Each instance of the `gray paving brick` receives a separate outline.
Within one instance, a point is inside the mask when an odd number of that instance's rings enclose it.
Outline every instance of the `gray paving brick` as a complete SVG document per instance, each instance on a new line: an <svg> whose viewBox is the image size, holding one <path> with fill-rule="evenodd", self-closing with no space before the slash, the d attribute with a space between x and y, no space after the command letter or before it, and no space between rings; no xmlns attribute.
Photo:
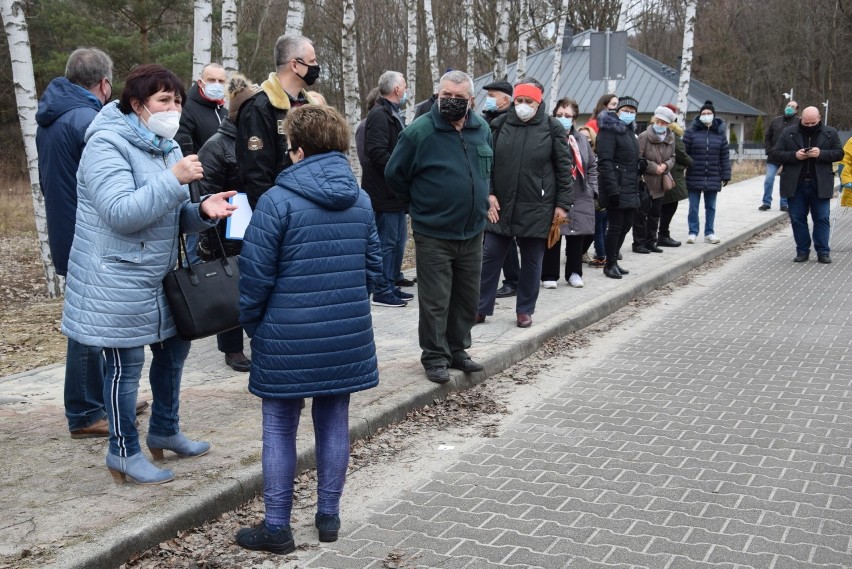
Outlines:
<svg viewBox="0 0 852 569"><path fill-rule="evenodd" d="M482 544L493 544L506 530L499 528L494 528L490 529L486 528L474 527L461 523L455 523L441 535L446 536L457 537L462 539L475 541Z"/></svg>
<svg viewBox="0 0 852 569"><path fill-rule="evenodd" d="M545 569L559 569L569 567L574 557L568 554L552 555L538 553L522 547L515 550L504 562L506 565L518 565L524 567L533 567Z"/></svg>
<svg viewBox="0 0 852 569"><path fill-rule="evenodd" d="M438 538L420 533L415 533L400 543L398 547L408 550L417 549L425 549L433 551L440 554L446 554L465 540L456 537L450 538Z"/></svg>
<svg viewBox="0 0 852 569"><path fill-rule="evenodd" d="M456 556L456 555L483 558L493 563L500 563L515 551L516 547L512 546L496 546L486 545L470 541L464 541L451 551L451 555Z"/></svg>
<svg viewBox="0 0 852 569"><path fill-rule="evenodd" d="M339 555L329 551L325 551L317 558L305 566L330 569L363 569L372 563L372 559L362 558L357 558Z"/></svg>

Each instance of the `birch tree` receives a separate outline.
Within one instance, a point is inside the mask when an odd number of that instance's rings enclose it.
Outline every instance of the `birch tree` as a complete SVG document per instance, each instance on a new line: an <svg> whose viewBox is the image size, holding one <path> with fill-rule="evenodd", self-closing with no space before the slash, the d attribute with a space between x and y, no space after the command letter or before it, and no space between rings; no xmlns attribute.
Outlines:
<svg viewBox="0 0 852 569"><path fill-rule="evenodd" d="M211 62L212 32L212 18L213 0L194 0L194 22L193 45L193 61L192 78L197 79L201 77L201 71L204 66Z"/></svg>
<svg viewBox="0 0 852 569"><path fill-rule="evenodd" d="M678 115L679 123L683 126L687 110L688 102L688 95L691 77L691 70L693 55L693 44L696 13L696 0L687 0L686 7L680 74L679 80L677 104L679 111Z"/></svg>
<svg viewBox="0 0 852 569"><path fill-rule="evenodd" d="M407 84L412 96L416 97L417 56L418 40L417 10L418 6L417 0L407 0L407 34L408 44L406 74ZM415 111L414 104L408 104L406 112L406 123L409 124L413 121Z"/></svg>
<svg viewBox="0 0 852 569"><path fill-rule="evenodd" d="M466 14L465 31L467 58L467 72L471 77L475 77L475 55L476 29L474 12L475 8L475 4L474 0L464 0L464 13Z"/></svg>
<svg viewBox="0 0 852 569"><path fill-rule="evenodd" d="M222 64L229 76L239 70L238 55L239 57L237 36L238 26L237 4L236 0L223 0L222 5L221 33L222 49Z"/></svg>
<svg viewBox="0 0 852 569"><path fill-rule="evenodd" d="M354 0L344 0L343 6L342 63L344 94L344 105L345 115L350 128L350 138L349 161L355 175L360 180L361 172L360 164L358 160L356 143L354 134L360 119L360 100L358 76L358 63L356 43L357 41L355 29L355 7Z"/></svg>
<svg viewBox="0 0 852 569"><path fill-rule="evenodd" d="M516 76L518 80L526 76L526 64L528 49L529 32L530 24L528 5L528 0L520 0L519 6L520 10L519 33L518 55L516 67Z"/></svg>
<svg viewBox="0 0 852 569"><path fill-rule="evenodd" d="M510 8L511 6L509 0L499 0L498 9L498 17L499 19L498 32L493 45L494 60L493 75L493 80L507 80L507 60L509 30Z"/></svg>
<svg viewBox="0 0 852 569"><path fill-rule="evenodd" d="M556 40L554 48L553 69L552 74L549 105L549 109L553 109L559 97L558 91L561 71L562 49L564 41L565 30L567 18L569 0L562 0L562 4L556 19Z"/></svg>
<svg viewBox="0 0 852 569"><path fill-rule="evenodd" d="M300 0L290 0L288 4L288 9L285 30L285 35L302 35L305 11L304 8L304 3ZM346 9L344 6L344 14Z"/></svg>
<svg viewBox="0 0 852 569"><path fill-rule="evenodd" d="M24 13L24 0L1 0L0 5L0 13L6 33L9 48L17 109L23 137L24 146L31 186L31 191L41 258L49 297L54 298L61 294L63 285L61 277L56 274L50 254L44 200L39 181L38 159L35 139L37 127L35 116L38 102L37 97L28 29Z"/></svg>
<svg viewBox="0 0 852 569"><path fill-rule="evenodd" d="M437 51L437 43L434 23L433 19L432 0L423 0L427 42L428 46L429 60L431 75L433 92L438 83L440 78L440 74Z"/></svg>

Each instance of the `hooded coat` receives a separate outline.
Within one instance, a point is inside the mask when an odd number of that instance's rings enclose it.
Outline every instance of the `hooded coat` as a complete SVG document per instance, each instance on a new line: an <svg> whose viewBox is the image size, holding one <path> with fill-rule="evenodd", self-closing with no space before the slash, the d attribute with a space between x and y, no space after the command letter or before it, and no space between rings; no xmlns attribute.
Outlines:
<svg viewBox="0 0 852 569"><path fill-rule="evenodd" d="M653 125L649 125L645 131L639 135L638 139L641 158L647 159L648 167L644 175L644 180L653 199L662 198L665 193L662 183L662 175L655 174L657 165L665 164L668 172L672 172L675 165L675 134L668 128L662 141L654 130Z"/></svg>
<svg viewBox="0 0 852 569"><path fill-rule="evenodd" d="M639 207L639 188L640 164L639 145L632 125L625 125L614 112L603 110L598 117L598 125L599 129L596 145L598 160L598 182L599 202L603 207L619 209L634 209Z"/></svg>
<svg viewBox="0 0 852 569"><path fill-rule="evenodd" d="M170 168L183 157L175 141L160 138L146 129L134 113L126 115L120 111L117 101L105 106L89 127L77 177L78 204L74 239L70 253L61 332L84 345L121 348L138 347L171 338L177 331L162 285L164 276L176 266L179 233L204 231L216 224L215 220L205 221L200 217L199 204L189 202L189 188L179 183Z"/></svg>
<svg viewBox="0 0 852 569"><path fill-rule="evenodd" d="M709 127L705 126L700 120L700 115L694 119L691 127L684 133L684 144L687 152L693 160L693 165L686 171L686 184L689 192L709 192L721 190L722 182L731 180L731 168L729 146L723 121L715 117Z"/></svg>
<svg viewBox="0 0 852 569"><path fill-rule="evenodd" d="M38 125L36 140L38 155L40 188L44 196L49 245L54 266L58 274L65 276L74 232L77 203L77 171L83 150L86 130L102 108L102 104L93 94L62 76L51 81L39 102L36 117Z"/></svg>
<svg viewBox="0 0 852 569"><path fill-rule="evenodd" d="M486 231L505 236L537 238L547 239L556 205L568 211L573 204L572 154L569 148L564 129L559 122L547 115L544 105L540 105L532 118L525 123L517 116L514 106L504 115L494 120L490 125L494 136L494 165L491 178L491 194L495 195L500 205L499 221L486 224Z"/></svg>
<svg viewBox="0 0 852 569"><path fill-rule="evenodd" d="M280 173L274 186L259 199L246 233L239 262L241 323L251 340L252 357L249 390L259 397L291 399L349 393L373 387L379 383L369 295L382 276L381 252L370 198L359 187L345 156L338 151L308 157Z"/></svg>

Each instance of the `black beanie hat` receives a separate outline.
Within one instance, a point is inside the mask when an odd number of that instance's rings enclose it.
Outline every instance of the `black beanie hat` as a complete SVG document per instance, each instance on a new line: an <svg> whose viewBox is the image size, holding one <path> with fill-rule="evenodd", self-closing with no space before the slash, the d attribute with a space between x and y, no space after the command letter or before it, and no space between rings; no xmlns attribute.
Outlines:
<svg viewBox="0 0 852 569"><path fill-rule="evenodd" d="M706 110L709 110L715 114L715 108L712 101L708 100L705 101L705 102L699 110L699 115L702 111Z"/></svg>

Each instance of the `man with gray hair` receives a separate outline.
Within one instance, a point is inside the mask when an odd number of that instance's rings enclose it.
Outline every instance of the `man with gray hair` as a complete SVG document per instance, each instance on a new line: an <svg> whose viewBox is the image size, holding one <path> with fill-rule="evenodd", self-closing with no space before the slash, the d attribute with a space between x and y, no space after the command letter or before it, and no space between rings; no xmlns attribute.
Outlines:
<svg viewBox="0 0 852 569"><path fill-rule="evenodd" d="M448 366L469 373L483 370L483 366L471 359L466 350L471 346L471 332L477 313L480 274L482 265L482 234L485 227L493 156L490 130L486 122L471 110L474 101L473 82L468 74L454 69L441 78L438 97L431 110L402 132L385 170L385 182L410 212L417 253L419 316L419 340L422 351L421 362L430 381L443 384L450 380Z"/></svg>
<svg viewBox="0 0 852 569"><path fill-rule="evenodd" d="M406 80L401 73L394 71L385 71L380 78L378 87L380 96L367 117L364 130L365 138L366 161L361 184L370 197L375 214L377 229L382 251L383 265L383 278L374 291L372 301L373 305L391 307L404 307L414 296L401 290L394 284L401 269L407 237L407 223L404 205L386 185L384 171L404 126L404 122L399 109L408 99Z"/></svg>
<svg viewBox="0 0 852 569"><path fill-rule="evenodd" d="M80 48L71 53L66 65L65 76L52 79L39 102L36 117L38 125L36 137L40 184L44 197L51 258L57 273L66 277L70 250L74 235L77 204L77 186L76 175L84 145L84 135L89 125L112 94L111 84L113 72L112 59L103 51L92 48ZM85 346L69 338L67 350L64 397L65 413L72 438L105 437L109 435L103 396L105 364L101 348ZM137 411L148 405L143 401Z"/></svg>
<svg viewBox="0 0 852 569"><path fill-rule="evenodd" d="M250 206L254 208L260 196L273 186L277 175L284 169L292 164L284 131L284 120L289 109L314 102L304 89L316 83L321 71L312 42L306 36L282 35L277 40L273 52L276 69L261 85L261 91L252 97L241 106L237 119L236 157L239 164L242 189L247 195Z"/></svg>

